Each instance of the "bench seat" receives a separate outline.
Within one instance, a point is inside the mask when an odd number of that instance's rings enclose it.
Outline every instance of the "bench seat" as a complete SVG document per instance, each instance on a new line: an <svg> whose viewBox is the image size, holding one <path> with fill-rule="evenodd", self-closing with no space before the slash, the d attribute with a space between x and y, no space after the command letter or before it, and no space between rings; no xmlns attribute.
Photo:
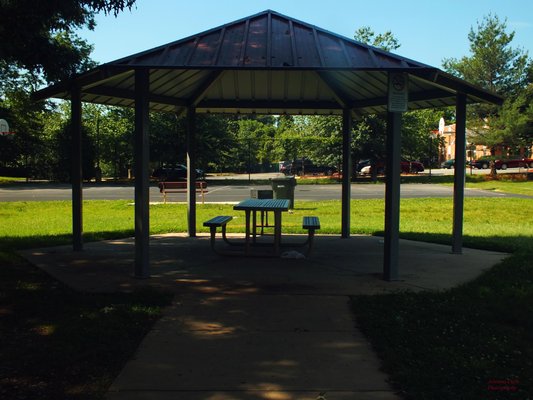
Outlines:
<svg viewBox="0 0 533 400"><path fill-rule="evenodd" d="M308 244L308 248L306 256L309 256L312 250L314 239L315 230L320 229L320 222L318 217L314 216L304 216L303 218L302 225L303 229L308 230L308 238L305 244Z"/></svg>
<svg viewBox="0 0 533 400"><path fill-rule="evenodd" d="M225 226L228 222L232 220L234 218L231 216L217 216L205 222L204 221L203 226L210 227L215 227L213 228L221 227Z"/></svg>
<svg viewBox="0 0 533 400"><path fill-rule="evenodd" d="M318 217L314 216L304 216L302 226L303 224L303 229L314 229L312 230L320 229L320 222Z"/></svg>
<svg viewBox="0 0 533 400"><path fill-rule="evenodd" d="M231 216L216 216L207 221L203 222L203 226L210 228L210 237L211 247L214 252L218 254L222 254L216 250L215 245L216 234L217 228L222 227L222 237L225 242L230 244L226 237L226 227L227 223L231 221L234 218Z"/></svg>
<svg viewBox="0 0 533 400"><path fill-rule="evenodd" d="M172 193L187 193L187 182L185 181L172 182L168 181L163 181L158 184L159 189L163 196L164 202L166 205L167 194ZM209 192L207 191L207 182L203 181L196 181L195 184L196 189L199 190L202 198L202 205L205 201L205 193Z"/></svg>

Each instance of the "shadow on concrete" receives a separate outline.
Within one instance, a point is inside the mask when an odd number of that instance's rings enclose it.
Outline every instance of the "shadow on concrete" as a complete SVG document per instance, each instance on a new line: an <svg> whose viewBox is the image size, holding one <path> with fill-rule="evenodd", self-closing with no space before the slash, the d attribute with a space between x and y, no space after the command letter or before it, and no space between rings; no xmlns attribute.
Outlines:
<svg viewBox="0 0 533 400"><path fill-rule="evenodd" d="M437 290L449 288L472 279L502 259L506 254L467 249L460 255L451 254L448 246L400 240L400 282L382 281L383 238L357 235L345 240L335 236L317 236L313 255L305 259L226 257L216 255L211 251L207 234L192 239L181 234L153 235L150 245L152 278L140 280L133 277L134 243L132 239L87 243L83 252L74 253L69 246L28 250L20 253L56 278L81 291L90 292L131 291L142 286L154 286L175 293L174 301L141 344L134 357L128 362L107 393L107 400L168 399L219 400L276 399L371 400L398 399L380 368L380 362L358 328L349 307L349 295L386 293L401 290ZM295 235L288 240L302 241L303 236Z"/></svg>

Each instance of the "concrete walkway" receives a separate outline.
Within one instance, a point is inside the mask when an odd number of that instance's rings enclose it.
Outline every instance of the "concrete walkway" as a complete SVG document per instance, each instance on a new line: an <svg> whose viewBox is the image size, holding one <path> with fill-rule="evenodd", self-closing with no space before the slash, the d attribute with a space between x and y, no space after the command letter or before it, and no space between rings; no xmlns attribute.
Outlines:
<svg viewBox="0 0 533 400"><path fill-rule="evenodd" d="M314 254L309 259L278 259L223 257L211 253L207 236L188 238L184 235L161 235L150 238L152 279L139 280L132 277L134 252L132 239L88 243L82 253L73 253L70 246L24 251L24 256L60 280L81 291L128 291L141 286L156 286L176 293L174 301L144 340L138 350L109 389L107 399L188 399L197 400L294 399L359 400L398 399L369 344L358 330L349 307L349 296L359 294L376 294L402 290L442 290L472 279L502 259L505 254L466 249L462 255L451 255L450 247L402 240L400 244L400 282L381 281L383 245L379 237L357 236L346 239L330 236L317 236Z"/></svg>

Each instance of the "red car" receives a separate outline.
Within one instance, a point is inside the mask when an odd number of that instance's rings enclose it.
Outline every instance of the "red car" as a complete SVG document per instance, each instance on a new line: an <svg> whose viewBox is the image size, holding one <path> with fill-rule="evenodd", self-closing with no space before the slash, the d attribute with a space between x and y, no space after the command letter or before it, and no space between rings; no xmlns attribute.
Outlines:
<svg viewBox="0 0 533 400"><path fill-rule="evenodd" d="M527 168L533 168L533 159L529 158L523 158L519 159L511 159L497 160L495 161L495 165L496 169L506 170L508 168L520 168L518 167Z"/></svg>

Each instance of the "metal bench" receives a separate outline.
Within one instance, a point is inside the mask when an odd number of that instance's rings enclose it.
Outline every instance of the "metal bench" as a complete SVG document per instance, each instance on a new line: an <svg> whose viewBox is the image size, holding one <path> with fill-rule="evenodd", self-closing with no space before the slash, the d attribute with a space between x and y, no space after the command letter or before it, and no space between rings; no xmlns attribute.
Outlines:
<svg viewBox="0 0 533 400"><path fill-rule="evenodd" d="M158 184L159 189L163 196L164 202L166 205L167 194L172 193L187 193L187 181L173 182L163 181ZM196 187L200 192L202 199L202 205L205 201L205 193L209 192L207 191L207 182L203 181L196 181Z"/></svg>
<svg viewBox="0 0 533 400"><path fill-rule="evenodd" d="M216 254L222 254L215 249L215 241L217 228L222 227L222 237L226 243L230 244L226 237L226 224L234 218L231 216L217 216L209 220L204 222L203 225L210 228L210 240L212 249Z"/></svg>
<svg viewBox="0 0 533 400"><path fill-rule="evenodd" d="M315 229L316 230L320 229L320 222L318 217L314 216L304 216L303 219L302 225L303 229L309 230L308 231L308 238L306 242L304 243L308 244L308 252L307 250L306 256L307 256L311 253L314 240Z"/></svg>

